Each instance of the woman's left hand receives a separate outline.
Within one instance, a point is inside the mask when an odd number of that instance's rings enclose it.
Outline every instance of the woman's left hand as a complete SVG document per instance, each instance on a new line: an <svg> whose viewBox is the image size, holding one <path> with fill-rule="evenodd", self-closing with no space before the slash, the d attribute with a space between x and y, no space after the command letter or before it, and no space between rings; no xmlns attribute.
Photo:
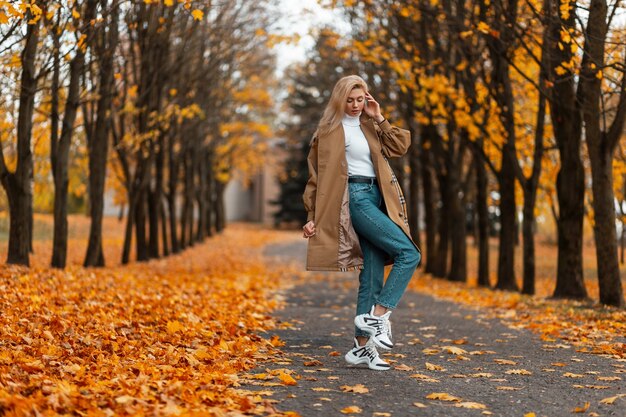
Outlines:
<svg viewBox="0 0 626 417"><path fill-rule="evenodd" d="M368 91L365 95L366 103L364 110L367 115L373 118L378 122L385 120L381 113L380 105L372 96Z"/></svg>

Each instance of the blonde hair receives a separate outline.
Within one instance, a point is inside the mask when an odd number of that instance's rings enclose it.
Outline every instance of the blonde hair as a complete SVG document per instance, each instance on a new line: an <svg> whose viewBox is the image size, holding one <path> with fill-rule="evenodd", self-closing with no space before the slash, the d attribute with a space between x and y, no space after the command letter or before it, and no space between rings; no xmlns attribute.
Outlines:
<svg viewBox="0 0 626 417"><path fill-rule="evenodd" d="M326 135L340 125L344 114L344 107L350 93L355 89L363 89L366 94L368 91L367 83L360 77L356 75L349 75L338 80L334 87L328 103L324 111L313 138Z"/></svg>

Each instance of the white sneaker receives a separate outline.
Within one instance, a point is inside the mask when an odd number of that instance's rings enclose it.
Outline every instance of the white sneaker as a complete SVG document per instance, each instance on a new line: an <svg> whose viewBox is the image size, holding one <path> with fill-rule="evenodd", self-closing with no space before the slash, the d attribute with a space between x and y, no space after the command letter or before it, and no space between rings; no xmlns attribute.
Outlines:
<svg viewBox="0 0 626 417"><path fill-rule="evenodd" d="M350 364L354 365L366 363L371 370L387 370L391 367L388 363L381 359L371 338L368 341L364 346L359 346L357 339L355 337L354 342L354 346L345 356L345 360Z"/></svg>
<svg viewBox="0 0 626 417"><path fill-rule="evenodd" d="M375 345L383 349L389 349L393 348L393 343L391 339L391 325L389 319L392 310L387 311L383 316L375 316L374 314L375 306L372 306L370 313L367 313L356 316L354 322L358 328L370 334Z"/></svg>

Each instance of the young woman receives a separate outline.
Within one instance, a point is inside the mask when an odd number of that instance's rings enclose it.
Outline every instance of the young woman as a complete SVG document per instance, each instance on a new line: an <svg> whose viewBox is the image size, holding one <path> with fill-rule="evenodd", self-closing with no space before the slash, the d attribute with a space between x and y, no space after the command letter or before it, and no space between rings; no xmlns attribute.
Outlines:
<svg viewBox="0 0 626 417"><path fill-rule="evenodd" d="M368 91L365 81L360 76L352 75L340 79L336 84L312 140L308 158L309 178L302 198L309 217L303 229L304 237L308 239L307 270L332 270L337 271L360 270L356 317L354 346L344 357L349 364L367 364L371 370L388 370L390 365L380 358L376 348L391 349L393 345L389 318L404 292L421 258L419 250L410 237L405 201L400 186L386 158L404 156L410 144L409 131L392 126L381 113L380 106ZM393 262L393 268L384 283L384 265Z"/></svg>

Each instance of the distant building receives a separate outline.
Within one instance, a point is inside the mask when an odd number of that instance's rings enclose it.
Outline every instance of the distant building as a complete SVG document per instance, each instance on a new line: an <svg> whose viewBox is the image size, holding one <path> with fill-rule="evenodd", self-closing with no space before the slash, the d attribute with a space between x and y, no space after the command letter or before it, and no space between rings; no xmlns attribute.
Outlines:
<svg viewBox="0 0 626 417"><path fill-rule="evenodd" d="M278 198L279 190L279 185L275 170L265 166L262 171L253 178L248 187L244 186L241 181L234 179L229 182L224 193L224 200L227 221L246 221L260 223L267 225L273 225L274 221L273 215L278 208L269 202Z"/></svg>

